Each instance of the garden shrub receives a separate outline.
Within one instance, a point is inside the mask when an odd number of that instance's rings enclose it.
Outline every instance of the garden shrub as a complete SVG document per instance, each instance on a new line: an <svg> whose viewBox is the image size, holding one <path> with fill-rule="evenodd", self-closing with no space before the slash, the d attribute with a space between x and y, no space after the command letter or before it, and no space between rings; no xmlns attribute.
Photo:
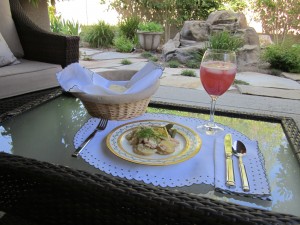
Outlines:
<svg viewBox="0 0 300 225"><path fill-rule="evenodd" d="M134 42L132 43L137 43L137 34L136 34L139 24L139 18L137 16L133 16L128 18L127 18L122 22L119 24L119 28L122 35L123 34L124 36L132 41Z"/></svg>
<svg viewBox="0 0 300 225"><path fill-rule="evenodd" d="M61 15L56 15L55 12L55 7L51 6L48 7L48 8L50 24L50 28L52 32L57 33L68 35L79 35L80 26L78 22L71 21L67 20L63 20L61 17Z"/></svg>
<svg viewBox="0 0 300 225"><path fill-rule="evenodd" d="M145 51L141 54L143 56L141 57L148 58L153 57L153 54L151 52Z"/></svg>
<svg viewBox="0 0 300 225"><path fill-rule="evenodd" d="M61 30L57 33L61 33L67 35L77 35L75 36L79 35L80 26L78 22L71 21L67 20L62 20L61 23Z"/></svg>
<svg viewBox="0 0 300 225"><path fill-rule="evenodd" d="M196 74L194 70L183 70L181 73L181 75L186 76L192 77L196 77Z"/></svg>
<svg viewBox="0 0 300 225"><path fill-rule="evenodd" d="M129 65L133 63L131 61L127 59L123 59L121 62L121 64L125 65Z"/></svg>
<svg viewBox="0 0 300 225"><path fill-rule="evenodd" d="M270 63L272 69L275 69L287 72L291 72L298 73L300 72L300 45L296 44L292 45L287 43L282 43L284 44L274 44L266 48L263 53L261 57L269 63Z"/></svg>
<svg viewBox="0 0 300 225"><path fill-rule="evenodd" d="M170 60L168 63L169 67L172 68L177 68L181 65L180 64L177 60Z"/></svg>
<svg viewBox="0 0 300 225"><path fill-rule="evenodd" d="M207 49L199 49L191 52L192 60L194 60L200 62L201 62L203 56L206 50Z"/></svg>
<svg viewBox="0 0 300 225"><path fill-rule="evenodd" d="M155 62L159 61L157 60L159 59L155 56L151 56L150 58L149 56L149 60Z"/></svg>
<svg viewBox="0 0 300 225"><path fill-rule="evenodd" d="M153 22L146 22L144 23L140 23L138 26L138 30L148 32L163 32L163 27L159 23Z"/></svg>
<svg viewBox="0 0 300 225"><path fill-rule="evenodd" d="M119 36L115 38L114 37L113 43L116 48L117 51L122 52L131 52L134 47L134 45L131 40L130 40L126 37L123 35L121 35Z"/></svg>
<svg viewBox="0 0 300 225"><path fill-rule="evenodd" d="M188 60L186 63L186 65L188 68L192 68L195 69L200 68L200 65L201 61L192 60Z"/></svg>
<svg viewBox="0 0 300 225"><path fill-rule="evenodd" d="M108 24L103 21L99 21L98 24L84 27L83 29L82 36L83 40L87 42L92 46L90 47L108 47L112 45L113 44L114 34L114 27Z"/></svg>
<svg viewBox="0 0 300 225"><path fill-rule="evenodd" d="M227 31L221 31L223 32L218 32L210 36L209 40L208 47L212 49L219 49L226 50L235 51L239 48L243 46L244 43L242 38L235 36L231 34Z"/></svg>

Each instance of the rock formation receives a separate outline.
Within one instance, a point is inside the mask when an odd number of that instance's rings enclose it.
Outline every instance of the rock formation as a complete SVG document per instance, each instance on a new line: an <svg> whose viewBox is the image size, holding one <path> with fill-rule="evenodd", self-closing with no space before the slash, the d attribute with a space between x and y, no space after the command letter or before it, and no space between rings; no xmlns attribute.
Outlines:
<svg viewBox="0 0 300 225"><path fill-rule="evenodd" d="M206 21L186 21L181 30L173 39L171 39L163 46L162 51L164 59L168 61L172 59L176 59L185 64L188 60L192 58L192 52L206 48L210 36L216 32L227 31L234 35L238 36L244 40L244 45L237 52L237 56L238 66L246 66L255 64L259 62L260 49L259 42L259 37L254 28L248 27L245 15L241 13L236 13L229 11L218 11L211 13Z"/></svg>

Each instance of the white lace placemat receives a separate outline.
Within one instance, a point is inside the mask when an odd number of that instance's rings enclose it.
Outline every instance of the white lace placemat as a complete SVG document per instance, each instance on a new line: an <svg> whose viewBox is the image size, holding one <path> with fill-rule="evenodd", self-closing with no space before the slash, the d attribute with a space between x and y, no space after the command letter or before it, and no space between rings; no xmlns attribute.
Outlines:
<svg viewBox="0 0 300 225"><path fill-rule="evenodd" d="M104 131L98 132L95 136L80 154L83 159L91 165L111 175L129 179L133 179L158 186L167 187L174 187L189 186L193 184L207 184L215 186L216 190L241 194L246 194L241 191L240 182L237 182L237 189L228 189L225 185L225 161L223 140L225 133L232 133L233 140L241 140L246 144L248 156L244 157L246 171L251 170L248 175L251 192L245 193L248 195L254 195L258 197L270 195L269 184L265 173L263 157L260 152L256 142L253 146L253 141L249 140L247 137L231 128L221 125L224 129L224 135L218 137L199 134L202 141L202 146L199 152L193 157L183 162L177 164L165 166L152 166L133 163L122 159L113 154L106 145L106 136L115 128L129 122L141 120L165 120L181 124L190 128L197 132L196 127L201 124L204 124L206 121L195 118L177 116L166 114L145 113L145 114L134 119L123 121L109 121L107 127ZM74 145L76 149L84 140L96 127L99 121L99 118L91 118L76 134L74 140ZM236 181L240 180L239 172L237 167L235 175ZM252 162L251 154L258 160ZM234 167L238 166L236 158L234 160ZM257 168L257 170L249 169L252 167ZM219 171L215 174L215 170Z"/></svg>

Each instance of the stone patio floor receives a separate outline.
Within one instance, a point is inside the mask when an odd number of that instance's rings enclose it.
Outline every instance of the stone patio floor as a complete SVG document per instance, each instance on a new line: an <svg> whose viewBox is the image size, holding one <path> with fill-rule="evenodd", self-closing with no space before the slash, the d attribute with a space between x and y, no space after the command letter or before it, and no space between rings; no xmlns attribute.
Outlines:
<svg viewBox="0 0 300 225"><path fill-rule="evenodd" d="M216 110L221 109L231 110L245 112L292 117L300 128L300 74L293 74L285 73L280 77L252 72L241 72L236 75L236 79L247 82L250 85L233 85L230 90L220 97L217 103ZM165 68L163 75L160 81L160 87L152 99L161 101L195 105L205 107L209 107L210 98L205 92L201 84L199 77L199 69L194 69L198 77L188 77L180 75L183 68ZM81 65L91 70L99 73L110 70L140 70L149 60L144 58L138 53L130 53L108 52L95 49L81 48L81 54L86 58L92 59L90 61L80 60ZM121 61L126 58L132 62L130 65L122 65Z"/></svg>

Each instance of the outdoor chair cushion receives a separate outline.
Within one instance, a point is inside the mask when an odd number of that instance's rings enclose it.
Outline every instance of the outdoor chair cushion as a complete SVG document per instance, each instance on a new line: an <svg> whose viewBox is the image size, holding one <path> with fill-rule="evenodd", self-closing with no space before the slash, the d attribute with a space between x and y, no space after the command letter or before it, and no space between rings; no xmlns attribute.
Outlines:
<svg viewBox="0 0 300 225"><path fill-rule="evenodd" d="M0 0L0 32L7 45L4 45L6 54L10 59L0 69L0 99L11 97L16 95L20 95L51 88L59 86L55 74L68 65L79 60L79 36L74 36L60 35L43 29L38 26L28 17L27 13L22 6L19 0ZM13 60L14 55L21 63L17 64L8 62ZM3 55L2 48L0 54L0 61L3 61L2 56ZM13 53L13 57L7 49L9 49ZM40 10L44 13L48 10ZM43 5L47 8L47 3ZM35 12L39 13L40 9Z"/></svg>
<svg viewBox="0 0 300 225"><path fill-rule="evenodd" d="M29 92L36 91L53 87L59 86L55 74L62 69L61 65L51 64L42 62L25 60L26 59L20 59L21 63L13 66L7 66L1 67L0 74L0 80L1 78L0 87L0 99L17 95Z"/></svg>
<svg viewBox="0 0 300 225"><path fill-rule="evenodd" d="M22 58L24 56L24 52L21 44L19 38L15 25L14 20L13 22L10 6L9 0L1 0L0 3L0 32L3 36L7 44L14 55L14 56L18 58Z"/></svg>
<svg viewBox="0 0 300 225"><path fill-rule="evenodd" d="M9 48L0 31L0 67L7 66L5 65L15 64L19 63L19 62L15 56L13 54Z"/></svg>

